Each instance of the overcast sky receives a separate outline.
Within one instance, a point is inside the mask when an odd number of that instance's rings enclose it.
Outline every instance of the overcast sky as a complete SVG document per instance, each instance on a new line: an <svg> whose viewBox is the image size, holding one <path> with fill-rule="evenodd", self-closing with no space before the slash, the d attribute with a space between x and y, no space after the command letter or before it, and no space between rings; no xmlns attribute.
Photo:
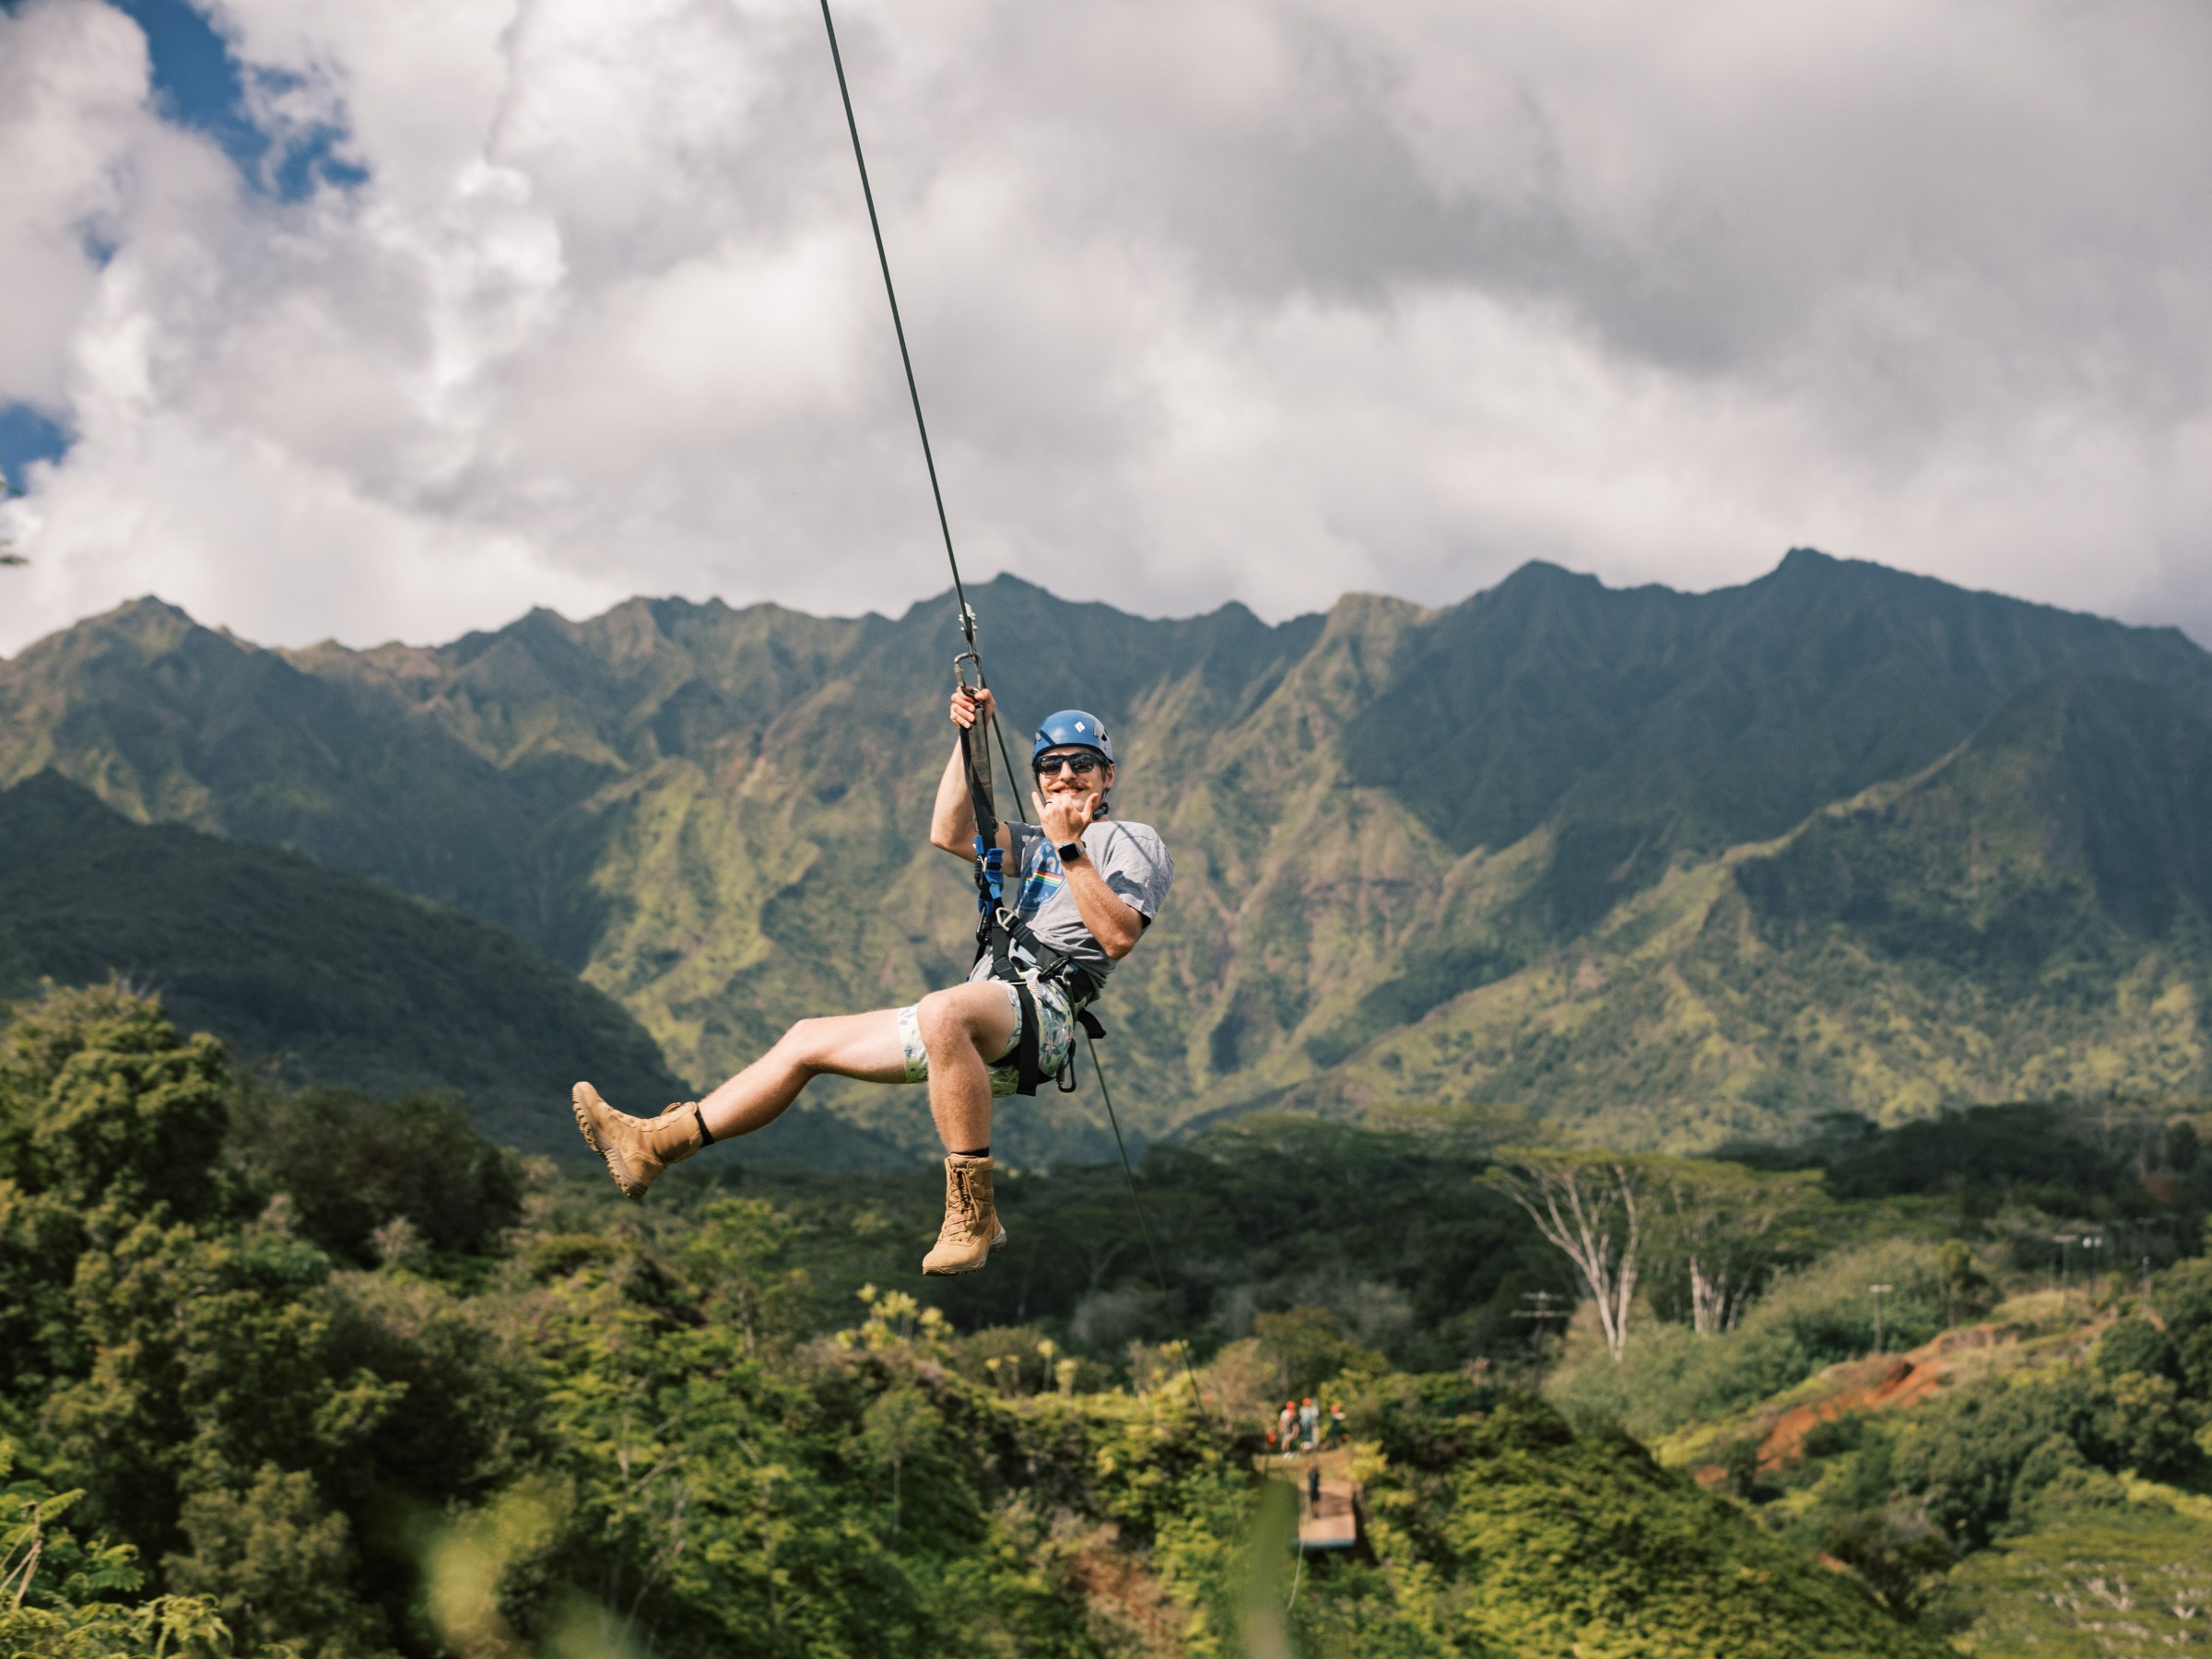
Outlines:
<svg viewBox="0 0 2212 1659"><path fill-rule="evenodd" d="M2178 622L2212 643L2212 8L2199 0L1862 0L1851 6L1617 0L841 0L839 22L955 530L971 577L1008 568L1065 594L1173 615L1238 599L1277 619L1359 588L1449 602L1541 557L1620 582L1709 587L1755 577L1797 544L2136 620ZM582 616L638 592L894 613L947 580L815 0L4 0L0 38L0 455L27 495L6 511L28 569L0 571L0 652L148 590L260 641L440 640L545 605Z"/></svg>

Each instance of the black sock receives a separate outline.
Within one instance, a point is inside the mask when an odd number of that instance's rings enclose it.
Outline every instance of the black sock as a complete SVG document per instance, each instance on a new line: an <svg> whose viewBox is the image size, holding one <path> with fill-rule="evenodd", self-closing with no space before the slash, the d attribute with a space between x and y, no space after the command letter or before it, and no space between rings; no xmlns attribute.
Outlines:
<svg viewBox="0 0 2212 1659"><path fill-rule="evenodd" d="M953 1156L968 1158L987 1158L990 1154L990 1146L986 1144L981 1148L972 1150L950 1149Z"/></svg>
<svg viewBox="0 0 2212 1659"><path fill-rule="evenodd" d="M704 1119L703 1114L696 1101L692 1107L701 1137L701 1147L714 1144L714 1138Z"/></svg>

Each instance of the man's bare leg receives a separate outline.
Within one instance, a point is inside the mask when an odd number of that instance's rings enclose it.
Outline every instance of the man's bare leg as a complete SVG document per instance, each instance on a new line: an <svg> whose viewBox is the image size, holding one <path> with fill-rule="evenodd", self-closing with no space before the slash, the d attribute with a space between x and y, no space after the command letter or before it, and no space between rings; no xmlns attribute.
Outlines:
<svg viewBox="0 0 2212 1659"><path fill-rule="evenodd" d="M830 1073L883 1084L906 1081L907 1059L896 1009L800 1020L765 1054L691 1107L675 1108L657 1120L632 1119L612 1110L586 1082L574 1090L578 1123L627 1195L639 1198L665 1169L701 1148L700 1128L716 1142L762 1128L782 1113L814 1077ZM971 983L931 994L917 1006L916 1021L929 1061L932 1114L948 1153L947 1220L937 1246L924 1261L925 1273L958 1273L979 1267L1006 1237L995 1218L988 1149L991 1123L989 1060L1003 1056L1014 1042L1015 1011L1003 985Z"/></svg>
<svg viewBox="0 0 2212 1659"><path fill-rule="evenodd" d="M794 1024L772 1048L699 1102L707 1131L718 1141L756 1131L781 1116L813 1077L827 1074L892 1085L905 1081L905 1062L895 1010L804 1019ZM1003 987L993 983L968 983L930 994L917 1006L920 1028L929 1056L932 1115L948 1151L987 1147L992 1115L987 1054L995 1060L1013 1045L1013 1011Z"/></svg>
<svg viewBox="0 0 2212 1659"><path fill-rule="evenodd" d="M991 1134L992 1102L988 1061L1002 1057L1015 1041L1014 1009L1002 983L971 982L930 994L918 1006L920 1031L929 1056L930 1105L935 1125L947 1152L968 1154L988 1147Z"/></svg>
<svg viewBox="0 0 2212 1659"><path fill-rule="evenodd" d="M812 1078L828 1073L873 1082L897 1084L905 1081L905 1066L895 1009L799 1020L769 1051L700 1101L700 1112L709 1132L717 1142L765 1127L785 1111Z"/></svg>
<svg viewBox="0 0 2212 1659"><path fill-rule="evenodd" d="M917 1006L920 1035L929 1055L932 1115L947 1149L945 1215L938 1240L922 1262L924 1275L958 1275L980 1269L1007 1238L995 1212L994 1165L988 1153L991 1126L991 1083L986 1058L998 1059L1013 1044L1015 1015L1004 984L972 982L931 994Z"/></svg>

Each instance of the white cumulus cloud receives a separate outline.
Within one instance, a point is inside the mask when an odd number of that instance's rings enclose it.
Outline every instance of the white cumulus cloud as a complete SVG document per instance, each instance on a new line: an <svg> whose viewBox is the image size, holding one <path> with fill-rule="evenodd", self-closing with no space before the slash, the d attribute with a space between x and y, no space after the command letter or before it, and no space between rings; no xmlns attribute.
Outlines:
<svg viewBox="0 0 2212 1659"><path fill-rule="evenodd" d="M1708 0L1659 9L1616 0L1176 0L1041 8L1006 0L848 0L839 19L953 521L971 576L1011 568L1068 594L1171 613L1239 598L1277 618L1361 587L1448 601L1540 556L1618 580L1706 586L1759 574L1793 543L2212 635L2212 15L2193 0L1917 0L1818 9ZM0 651L140 591L267 641L443 638L545 603L579 614L638 591L889 610L946 585L941 554L817 11L755 0L209 1L267 132L330 129L366 181L279 200L158 111L139 30L99 0L29 0L0 19L0 401L31 403L76 438L7 512L30 568L0 577Z"/></svg>

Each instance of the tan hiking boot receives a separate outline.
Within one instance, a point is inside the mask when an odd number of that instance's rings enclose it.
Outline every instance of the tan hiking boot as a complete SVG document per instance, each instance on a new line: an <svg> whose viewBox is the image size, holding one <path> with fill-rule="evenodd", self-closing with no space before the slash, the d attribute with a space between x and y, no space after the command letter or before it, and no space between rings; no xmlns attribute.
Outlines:
<svg viewBox="0 0 2212 1659"><path fill-rule="evenodd" d="M923 1260L924 1275L949 1276L971 1272L984 1265L990 1254L1006 1243L1007 1234L996 1217L993 1188L994 1164L990 1158L953 1155L945 1159L947 1184L946 1213L937 1243Z"/></svg>
<svg viewBox="0 0 2212 1659"><path fill-rule="evenodd" d="M612 1177L626 1196L638 1201L665 1169L700 1150L706 1143L695 1102L673 1104L655 1119L644 1119L619 1112L604 1101L591 1083L579 1081L572 1089L573 1114L588 1145L602 1156Z"/></svg>

